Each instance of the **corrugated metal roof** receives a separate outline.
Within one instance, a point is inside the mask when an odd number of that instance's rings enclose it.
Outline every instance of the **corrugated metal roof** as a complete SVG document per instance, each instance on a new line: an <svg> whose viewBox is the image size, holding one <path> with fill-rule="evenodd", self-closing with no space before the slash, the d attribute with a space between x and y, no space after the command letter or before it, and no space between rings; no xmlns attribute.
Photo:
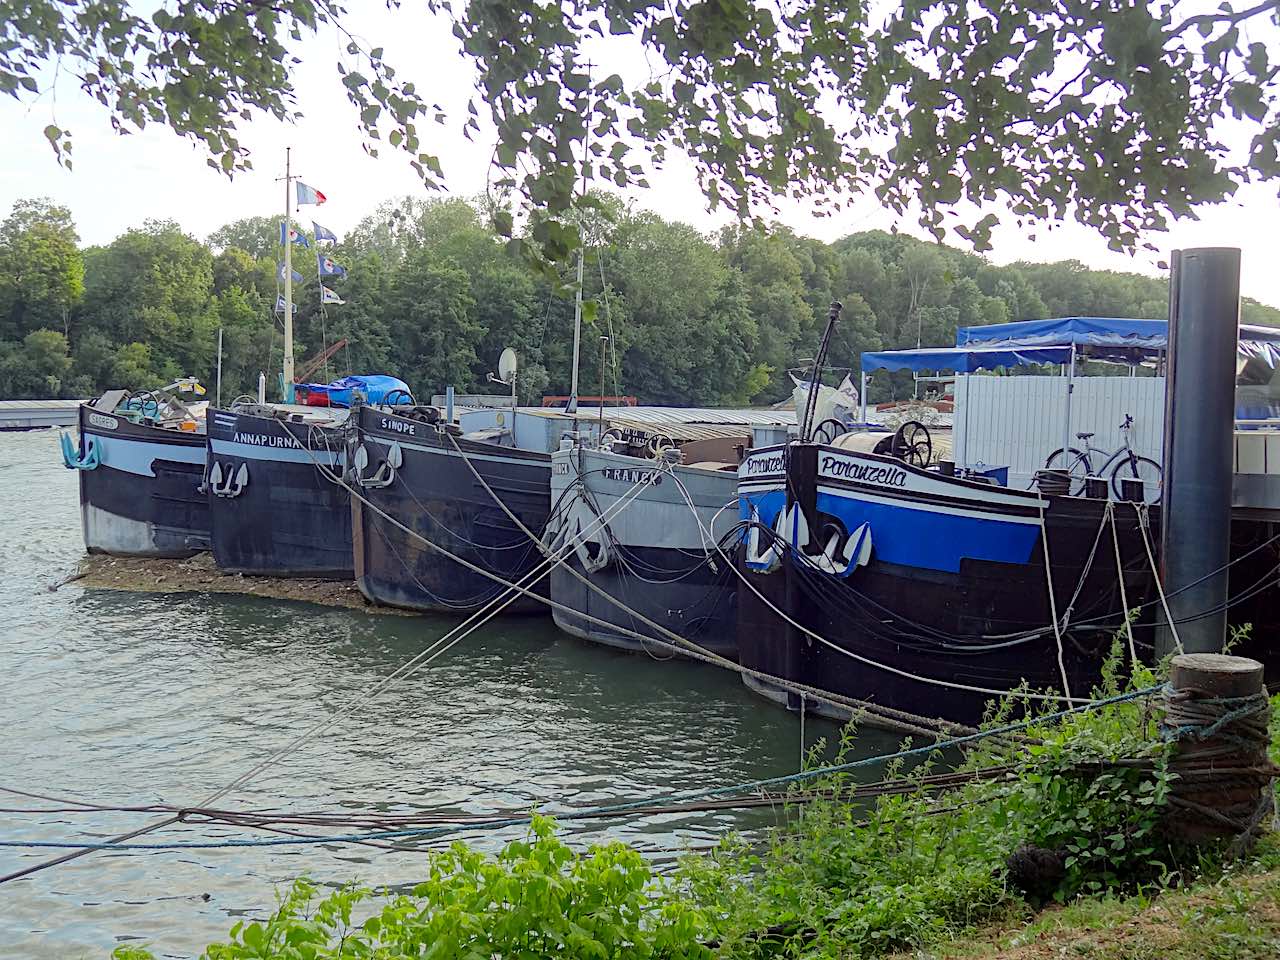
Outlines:
<svg viewBox="0 0 1280 960"><path fill-rule="evenodd" d="M40 410L60 410L75 409L84 401L71 399L55 399L37 400L0 400L0 410L7 411Z"/></svg>
<svg viewBox="0 0 1280 960"><path fill-rule="evenodd" d="M632 421L622 417L609 417L606 412L606 420L611 428L624 430L631 429L650 435L661 435L676 441L693 441L697 440L750 438L750 426L739 424L655 423L651 421Z"/></svg>
<svg viewBox="0 0 1280 960"><path fill-rule="evenodd" d="M794 411L778 410L767 408L686 408L647 406L631 407L604 407L605 420L626 421L639 425L688 424L721 425L783 425L796 423ZM586 412L585 408L579 407L580 415Z"/></svg>
<svg viewBox="0 0 1280 960"><path fill-rule="evenodd" d="M795 423L795 414L790 411L761 408L684 408L649 406L618 406L604 408L604 419L610 423L624 421L634 426L650 429L677 424L720 425L724 426L787 425ZM561 407L518 407L518 415L531 415L559 419L573 419ZM594 421L600 416L600 408L580 404L576 418L581 421Z"/></svg>

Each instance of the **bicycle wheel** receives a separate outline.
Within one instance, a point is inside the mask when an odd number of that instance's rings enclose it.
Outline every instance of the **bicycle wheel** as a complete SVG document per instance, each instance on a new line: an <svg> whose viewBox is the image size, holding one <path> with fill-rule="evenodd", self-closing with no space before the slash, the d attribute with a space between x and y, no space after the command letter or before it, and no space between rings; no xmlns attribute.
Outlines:
<svg viewBox="0 0 1280 960"><path fill-rule="evenodd" d="M1129 457L1120 459L1110 473L1111 489L1118 500L1121 494L1119 480L1129 478L1140 479L1143 483L1144 499L1148 504L1157 502L1161 499L1162 468L1154 461L1148 458L1131 453Z"/></svg>
<svg viewBox="0 0 1280 960"><path fill-rule="evenodd" d="M1068 448L1064 454L1064 448L1058 448L1045 460L1045 469L1066 469L1071 479L1070 493L1074 495L1083 491L1085 478L1093 473L1092 465L1087 453L1076 448Z"/></svg>

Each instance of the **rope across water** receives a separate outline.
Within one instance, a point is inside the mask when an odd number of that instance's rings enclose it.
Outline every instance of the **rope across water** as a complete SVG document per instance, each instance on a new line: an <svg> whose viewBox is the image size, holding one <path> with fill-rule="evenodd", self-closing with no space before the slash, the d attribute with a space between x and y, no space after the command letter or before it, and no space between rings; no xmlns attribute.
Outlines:
<svg viewBox="0 0 1280 960"><path fill-rule="evenodd" d="M577 809L555 815L557 820L568 822L665 805L694 802L751 793L897 761L920 757L1023 731L1033 726L1054 722L1075 714L1148 697L1161 691L1161 687L1155 686L1095 701L1053 713L926 745L789 774L718 787L660 795L637 800ZM164 843L90 843L66 841L0 841L0 848L112 850L181 850L247 847L275 847L337 843L361 843L373 840L416 838L425 839L460 832L497 830L532 823L531 814L474 823L375 831L341 835L252 838Z"/></svg>

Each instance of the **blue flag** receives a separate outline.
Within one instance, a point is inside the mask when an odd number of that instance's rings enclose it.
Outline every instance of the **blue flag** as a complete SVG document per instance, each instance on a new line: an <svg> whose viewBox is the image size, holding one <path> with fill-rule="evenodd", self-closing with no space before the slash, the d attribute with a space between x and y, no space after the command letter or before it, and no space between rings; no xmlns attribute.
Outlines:
<svg viewBox="0 0 1280 960"><path fill-rule="evenodd" d="M346 268L339 265L329 258L317 254L318 271L320 276L330 276L345 277L347 273Z"/></svg>
<svg viewBox="0 0 1280 960"><path fill-rule="evenodd" d="M284 313L285 309L285 299L282 295L278 295L274 312L278 314ZM298 306L295 302L292 306L292 311L295 315L298 310Z"/></svg>
<svg viewBox="0 0 1280 960"><path fill-rule="evenodd" d="M294 283L301 283L304 281L304 277L294 269L291 273L292 279ZM282 283L285 278L285 268L282 263L278 265L278 278Z"/></svg>
<svg viewBox="0 0 1280 960"><path fill-rule="evenodd" d="M313 221L314 236L317 243L324 241L329 241L336 244L338 239L335 233Z"/></svg>
<svg viewBox="0 0 1280 960"><path fill-rule="evenodd" d="M336 292L327 287L321 285L321 304L331 304L342 305L346 303Z"/></svg>
<svg viewBox="0 0 1280 960"><path fill-rule="evenodd" d="M305 247L311 247L308 239L296 229L288 229L288 240L293 243L301 245ZM285 224L281 222L280 227L281 244L285 244L286 230Z"/></svg>

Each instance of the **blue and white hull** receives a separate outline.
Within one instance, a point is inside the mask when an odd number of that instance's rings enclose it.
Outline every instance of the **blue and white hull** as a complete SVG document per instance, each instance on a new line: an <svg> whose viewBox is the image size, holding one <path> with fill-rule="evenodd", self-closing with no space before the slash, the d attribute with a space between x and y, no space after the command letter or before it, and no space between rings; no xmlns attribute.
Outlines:
<svg viewBox="0 0 1280 960"><path fill-rule="evenodd" d="M198 433L134 423L115 413L103 413L84 403L79 409L79 442L73 453L65 450L68 465L79 469L81 519L87 552L123 556L186 558L209 548L209 511L202 484L205 465L205 437Z"/></svg>
<svg viewBox="0 0 1280 960"><path fill-rule="evenodd" d="M313 419L264 416L245 412L210 409L207 414L209 457L208 501L213 555L218 568L224 572L269 576L353 580L354 570L349 493L339 480L343 471L345 433L330 421L319 425Z"/></svg>
<svg viewBox="0 0 1280 960"><path fill-rule="evenodd" d="M1042 691L1061 692L1064 671L1072 696L1088 695L1125 613L1119 587L1122 574L1130 608L1153 598L1154 584L1134 510L1116 511L1123 570L1118 573L1110 530L1103 527L1107 501L1073 497L1050 497L947 477L882 456L808 444L752 451L738 474L741 516L751 525L739 558L749 586L741 590L739 630L742 663L770 674L911 713L967 723L977 722L995 693L1025 685ZM795 707L794 696L755 683L762 692ZM1053 626L1056 613L1062 638L1061 651Z"/></svg>

